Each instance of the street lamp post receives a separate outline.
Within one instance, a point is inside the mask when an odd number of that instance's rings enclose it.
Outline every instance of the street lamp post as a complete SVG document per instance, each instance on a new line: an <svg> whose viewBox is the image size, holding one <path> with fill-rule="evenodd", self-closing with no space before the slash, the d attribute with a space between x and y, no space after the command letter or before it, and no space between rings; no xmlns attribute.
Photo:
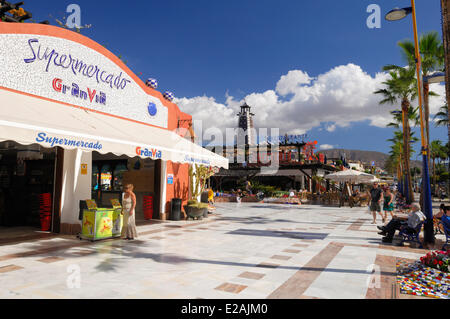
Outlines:
<svg viewBox="0 0 450 319"><path fill-rule="evenodd" d="M423 90L422 83L421 56L419 50L419 46L416 17L415 1L411 0L411 7L401 9L397 8L390 11L386 16L386 20L391 21L396 21L405 18L408 14L412 14L414 35L417 79L420 119L422 150L422 184L423 206L424 213L427 218L424 227L424 241L427 243L434 243L435 241L433 226L433 217L431 195L430 179L428 165L428 146L425 138L424 129L423 100Z"/></svg>

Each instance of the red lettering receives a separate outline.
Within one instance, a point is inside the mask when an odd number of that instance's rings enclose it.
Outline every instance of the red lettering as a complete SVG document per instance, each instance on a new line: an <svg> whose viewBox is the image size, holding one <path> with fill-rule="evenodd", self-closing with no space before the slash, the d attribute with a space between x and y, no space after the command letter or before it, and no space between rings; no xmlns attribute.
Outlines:
<svg viewBox="0 0 450 319"><path fill-rule="evenodd" d="M94 90L91 92L90 88L87 88L89 97L92 104L92 102L94 97L95 97L96 91L97 90Z"/></svg>
<svg viewBox="0 0 450 319"><path fill-rule="evenodd" d="M61 92L62 88L62 80L57 78L55 78L52 83L53 89L58 92Z"/></svg>
<svg viewBox="0 0 450 319"><path fill-rule="evenodd" d="M141 155L141 147L137 147L136 149L136 153L137 155Z"/></svg>

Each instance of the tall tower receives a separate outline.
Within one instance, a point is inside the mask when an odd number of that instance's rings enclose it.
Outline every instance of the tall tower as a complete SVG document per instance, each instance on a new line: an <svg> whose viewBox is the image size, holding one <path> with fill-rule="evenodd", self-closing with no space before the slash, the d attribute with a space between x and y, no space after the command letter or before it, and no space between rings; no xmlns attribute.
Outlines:
<svg viewBox="0 0 450 319"><path fill-rule="evenodd" d="M244 131L245 137L245 145L255 145L256 143L256 138L254 133L254 129L253 118L254 114L252 113L251 112L251 107L245 102L241 107L241 111L236 115L239 117L238 124L238 128ZM238 144L242 144L243 140L244 141L243 137L240 137L238 133Z"/></svg>

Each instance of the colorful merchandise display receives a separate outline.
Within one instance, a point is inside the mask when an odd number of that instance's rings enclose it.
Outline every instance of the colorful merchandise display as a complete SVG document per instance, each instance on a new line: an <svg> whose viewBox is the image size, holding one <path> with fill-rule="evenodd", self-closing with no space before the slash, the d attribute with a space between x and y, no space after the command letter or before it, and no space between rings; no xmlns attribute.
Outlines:
<svg viewBox="0 0 450 319"><path fill-rule="evenodd" d="M113 208L98 208L93 205L92 201L88 204L89 209L83 211L82 229L81 238L91 240L93 241L117 237L120 237L123 223L123 217L121 213L122 209L118 200L111 200Z"/></svg>
<svg viewBox="0 0 450 319"><path fill-rule="evenodd" d="M439 270L425 266L419 261L412 263L401 260L399 260L396 265L397 269L397 284L399 285L401 293L425 297L444 299L449 299L450 291L450 273L443 272Z"/></svg>

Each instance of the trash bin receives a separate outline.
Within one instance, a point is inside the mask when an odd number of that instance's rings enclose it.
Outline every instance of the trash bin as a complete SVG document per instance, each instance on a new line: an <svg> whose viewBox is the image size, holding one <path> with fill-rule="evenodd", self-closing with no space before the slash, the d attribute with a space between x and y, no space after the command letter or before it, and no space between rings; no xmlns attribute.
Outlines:
<svg viewBox="0 0 450 319"><path fill-rule="evenodd" d="M173 198L171 202L171 210L169 219L175 221L179 221L181 218L181 210L182 200L178 198Z"/></svg>
<svg viewBox="0 0 450 319"><path fill-rule="evenodd" d="M208 191L204 191L206 192L202 192L201 196L201 200L199 200L203 203L208 203Z"/></svg>

